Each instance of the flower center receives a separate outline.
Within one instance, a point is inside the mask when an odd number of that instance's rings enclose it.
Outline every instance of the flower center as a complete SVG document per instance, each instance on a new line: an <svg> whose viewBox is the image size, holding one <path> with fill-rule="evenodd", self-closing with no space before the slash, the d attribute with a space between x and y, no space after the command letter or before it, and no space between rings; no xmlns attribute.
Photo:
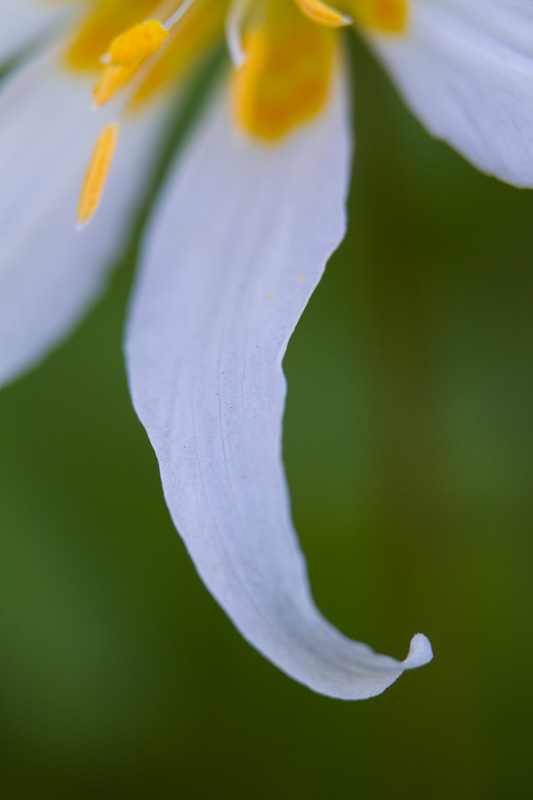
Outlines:
<svg viewBox="0 0 533 800"><path fill-rule="evenodd" d="M162 0L90 0L92 8L68 53L68 64L77 69L101 69L100 78L92 95L96 107L107 105L123 89L122 109L137 105L186 69L200 52L225 29L229 50L236 68L233 79L233 106L237 123L246 131L266 142L276 142L296 126L317 114L328 98L335 55L334 29L354 23L369 27L384 34L399 34L406 28L407 0L340 0L334 5L318 0ZM78 224L85 225L97 210L118 137L118 124L114 121L105 127L95 149L82 192L78 213Z"/></svg>

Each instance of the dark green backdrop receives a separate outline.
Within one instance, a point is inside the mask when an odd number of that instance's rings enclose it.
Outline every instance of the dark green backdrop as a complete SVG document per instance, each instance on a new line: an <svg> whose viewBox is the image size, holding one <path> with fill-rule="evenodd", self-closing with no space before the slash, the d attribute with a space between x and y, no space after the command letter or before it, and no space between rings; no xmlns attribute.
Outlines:
<svg viewBox="0 0 533 800"><path fill-rule="evenodd" d="M413 633L420 629L432 639L436 658L430 666L404 677L378 699L350 704L315 696L277 671L242 640L198 580L163 504L155 459L129 403L121 353L121 334L132 265L123 263L108 294L73 337L40 368L0 395L0 444L2 771L5 800L163 799L172 798L408 798L412 800L526 798L531 770L531 543L532 493L533 197L476 173L447 147L430 139L404 108L382 73L359 47L354 54L357 146L348 238L334 258L292 342L285 364L290 386L285 431L285 456L297 526L307 555L316 598L323 611L347 633L401 658Z"/></svg>

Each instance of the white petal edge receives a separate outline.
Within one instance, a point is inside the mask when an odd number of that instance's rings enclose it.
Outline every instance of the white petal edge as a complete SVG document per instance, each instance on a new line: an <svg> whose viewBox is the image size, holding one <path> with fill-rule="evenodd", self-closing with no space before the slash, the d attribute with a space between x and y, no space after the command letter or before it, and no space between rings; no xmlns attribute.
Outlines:
<svg viewBox="0 0 533 800"><path fill-rule="evenodd" d="M170 512L203 581L245 638L279 668L317 692L344 699L361 699L381 693L406 670L431 660L431 648L426 637L417 634L405 662L374 653L368 646L347 639L320 614L311 598L305 562L292 526L289 499L282 463L281 431L286 387L281 365L288 340L330 256L343 238L351 156L350 130L345 93L340 83L324 114L278 146L266 147L236 134L230 118L228 97L224 91L192 137L168 182L147 237L126 336L127 366L135 409L146 428L159 461L164 492Z"/></svg>
<svg viewBox="0 0 533 800"><path fill-rule="evenodd" d="M15 72L5 83L0 94L0 173L2 177L0 195L0 385L10 382L47 354L49 350L69 332L81 314L100 292L112 261L122 245L127 227L150 168L162 126L163 110L151 107L149 113L125 119L117 153L100 210L93 222L82 232L75 232L76 209L84 174L103 119L90 111L91 83L77 74L62 70L56 47Z"/></svg>
<svg viewBox="0 0 533 800"><path fill-rule="evenodd" d="M74 11L76 4L64 2L43 2L43 0L0 0L0 65L42 34L56 26L64 22Z"/></svg>
<svg viewBox="0 0 533 800"><path fill-rule="evenodd" d="M407 103L433 135L446 141L483 172L519 187L533 187L533 2L527 0L411 0L408 30L400 36L373 36L367 31L369 42L389 69Z"/></svg>

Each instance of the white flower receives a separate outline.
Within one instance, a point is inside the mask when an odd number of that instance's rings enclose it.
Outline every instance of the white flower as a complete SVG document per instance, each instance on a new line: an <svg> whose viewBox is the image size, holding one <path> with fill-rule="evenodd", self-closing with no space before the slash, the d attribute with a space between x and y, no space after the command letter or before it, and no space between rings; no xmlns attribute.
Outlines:
<svg viewBox="0 0 533 800"><path fill-rule="evenodd" d="M533 5L530 0L342 0L335 9L317 0L168 0L2 0L0 11L0 59L6 60L34 42L34 54L10 73L0 90L0 380L7 383L41 358L67 333L100 289L136 205L164 131L176 76L184 78L203 48L225 30L236 70L221 77L219 89L172 169L148 227L126 335L127 365L134 404L158 456L166 503L203 580L246 639L285 672L318 692L348 700L379 694L405 670L429 662L432 650L425 636L415 635L408 658L402 663L345 638L319 614L310 596L305 565L293 530L281 456L281 426L285 394L281 361L291 334L332 253L343 238L352 143L337 28L352 23L389 68L404 97L432 133L448 141L480 169L521 187L533 184ZM88 114L88 96L100 55L106 64L94 97L101 110ZM83 234L73 231L75 208L81 223L89 222L102 200L100 209ZM77 206L87 161L91 165Z"/></svg>

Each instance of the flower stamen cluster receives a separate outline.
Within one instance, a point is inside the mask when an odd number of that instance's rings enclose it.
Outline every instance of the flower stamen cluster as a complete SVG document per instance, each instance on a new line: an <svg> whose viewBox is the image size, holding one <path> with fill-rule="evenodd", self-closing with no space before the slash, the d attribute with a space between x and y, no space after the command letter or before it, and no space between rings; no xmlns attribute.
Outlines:
<svg viewBox="0 0 533 800"><path fill-rule="evenodd" d="M328 97L334 53L333 29L347 26L356 21L389 33L401 31L405 24L406 0L350 0L351 15L320 0L232 0L217 0L219 24L224 27L229 51L236 70L234 81L234 116L240 128L265 141L277 141L293 128L318 113ZM184 0L164 18L148 18L122 30L110 42L107 50L99 59L104 68L93 94L94 107L106 106L128 84L130 88L122 107L122 112L150 80L150 74L163 45L179 47L183 39L179 32L187 21L194 23L195 18L212 17L214 4L205 0ZM97 211L116 143L119 121L115 119L104 127L105 134L98 139L82 191L78 214L78 226L83 227ZM108 143L104 160L107 170L102 169L102 148ZM115 132L111 149L110 129ZM96 175L102 183L96 186ZM168 3L158 10L168 9Z"/></svg>

